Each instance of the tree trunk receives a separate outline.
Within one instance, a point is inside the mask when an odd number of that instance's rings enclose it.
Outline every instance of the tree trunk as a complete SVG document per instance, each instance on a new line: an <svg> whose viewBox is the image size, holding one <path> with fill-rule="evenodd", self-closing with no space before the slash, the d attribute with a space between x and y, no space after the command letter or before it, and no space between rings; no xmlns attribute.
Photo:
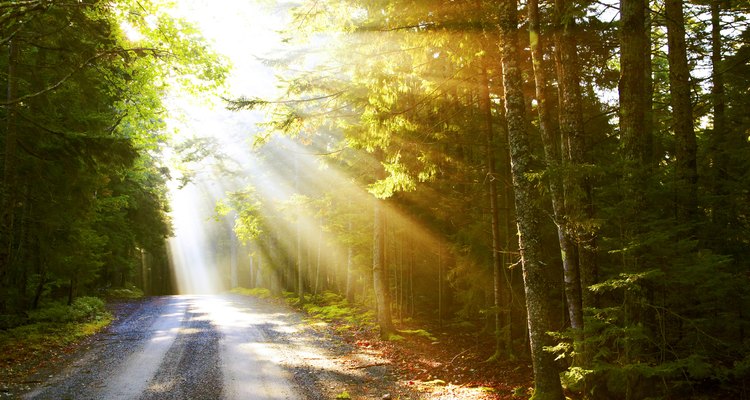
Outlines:
<svg viewBox="0 0 750 400"><path fill-rule="evenodd" d="M655 166L656 154L654 143L654 85L653 74L652 51L652 20L649 5L649 0L645 0L644 31L645 48L643 56L644 80L644 92L642 101L644 102L644 124L642 158L646 173L650 175L653 167Z"/></svg>
<svg viewBox="0 0 750 400"><path fill-rule="evenodd" d="M296 224L296 248L297 278L297 293L299 300L300 305L305 302L304 291L304 273L302 250L301 215L302 211L300 206L296 212L298 212ZM294 161L295 175L295 191L299 194L299 163L298 156L295 155Z"/></svg>
<svg viewBox="0 0 750 400"><path fill-rule="evenodd" d="M575 22L573 17L567 14L570 7L566 0L556 0L555 5L558 22L558 30L555 36L556 46L559 50L558 57L560 75L559 80L561 102L560 119L561 136L567 143L568 152L564 157L568 163L564 176L565 204L565 226L569 236L573 237L578 246L578 264L571 263L569 271L565 271L566 294L569 303L572 324L574 329L583 329L582 308L593 305L592 293L586 288L596 282L596 253L595 248L596 236L587 222L594 218L591 198L592 190L591 185L581 168L588 163L588 146L586 142L582 108L580 66L578 62L579 55L577 49Z"/></svg>
<svg viewBox="0 0 750 400"><path fill-rule="evenodd" d="M726 142L726 123L724 77L722 69L722 54L723 40L721 32L722 27L721 18L721 0L711 0L711 17L712 75L713 128L711 138L711 151L713 159L713 194L717 200L713 207L712 214L714 222L721 228L725 228L729 219L729 207L726 200L725 182L727 177Z"/></svg>
<svg viewBox="0 0 750 400"><path fill-rule="evenodd" d="M650 54L645 33L646 19L646 0L620 0L620 7L620 50L619 115L620 132L626 159L632 162L639 163L643 160L645 141L643 135L645 128L646 98L645 93L645 62L644 54Z"/></svg>
<svg viewBox="0 0 750 400"><path fill-rule="evenodd" d="M554 218L556 226L561 253L568 313L572 328L579 331L583 329L581 289L576 247L568 225L568 218L565 208L565 193L562 178L561 158L555 138L558 132L551 120L547 98L547 84L546 71L543 63L544 57L537 0L530 0L528 6L531 55L534 71L540 134L541 134L547 168L550 193ZM566 104L565 96L561 92L561 104ZM559 67L563 67L563 61Z"/></svg>
<svg viewBox="0 0 750 400"><path fill-rule="evenodd" d="M548 295L554 286L549 277L548 267L542 261L541 235L540 226L542 212L536 205L536 191L533 183L527 178L527 174L533 172L532 160L533 156L529 143L525 117L523 89L523 84L518 57L518 35L517 2L513 0L499 2L499 39L502 62L506 115L511 156L511 160L520 248L521 252L526 298L527 318L535 383L534 400L564 400L558 370L553 355L545 350L546 346L553 345L553 339L546 333L552 330L549 321L552 306Z"/></svg>
<svg viewBox="0 0 750 400"><path fill-rule="evenodd" d="M690 89L690 76L688 67L687 56L685 24L683 9L683 2L679 0L665 0L665 6L668 46L669 81L675 141L677 217L680 222L690 222L697 212L697 163L696 158L697 146L693 123L693 114Z"/></svg>
<svg viewBox="0 0 750 400"><path fill-rule="evenodd" d="M237 237L231 228L228 232L230 236L230 289L233 289L239 287L238 262L239 242Z"/></svg>
<svg viewBox="0 0 750 400"><path fill-rule="evenodd" d="M248 253L249 251L248 260L248 280L249 288L254 288L258 287L256 283L256 274L255 267L256 269L255 260L255 253L253 250L253 242L249 242L247 248Z"/></svg>
<svg viewBox="0 0 750 400"><path fill-rule="evenodd" d="M317 248L316 261L315 274L314 295L317 297L319 293L320 287L321 262L323 234L323 220L321 216L320 225L320 229L317 240Z"/></svg>
<svg viewBox="0 0 750 400"><path fill-rule="evenodd" d="M504 291L508 289L505 280L502 252L504 251L500 229L500 212L498 204L498 196L496 168L493 121L488 74L486 68L482 69L482 79L483 77L480 105L484 119L484 128L486 147L485 154L489 192L489 197L491 220L493 269L493 284L495 315L495 333L496 339L495 352L491 359L510 358L510 343L507 336L502 333L506 330L510 331L510 326L505 326L504 310L510 311L510 304L504 304Z"/></svg>
<svg viewBox="0 0 750 400"><path fill-rule="evenodd" d="M354 291L354 282L353 259L354 253L353 244L349 243L347 249L347 257L346 286L345 295L347 300L349 304L353 304L355 300ZM349 235L352 235L352 227L351 216L348 222L348 231Z"/></svg>
<svg viewBox="0 0 750 400"><path fill-rule="evenodd" d="M378 199L374 199L373 247L373 263L372 276L377 308L377 316L381 337L387 339L395 330L392 322L387 267L385 261L385 248L386 244L385 217L382 203L384 200Z"/></svg>
<svg viewBox="0 0 750 400"><path fill-rule="evenodd" d="M11 271L12 251L13 247L14 213L16 186L16 163L17 131L16 110L17 104L13 103L18 96L18 88L17 65L19 53L18 38L11 38L9 42L7 88L7 116L4 148L2 198L0 226L0 288L7 287L9 275ZM6 308L5 296L0 296L0 313Z"/></svg>

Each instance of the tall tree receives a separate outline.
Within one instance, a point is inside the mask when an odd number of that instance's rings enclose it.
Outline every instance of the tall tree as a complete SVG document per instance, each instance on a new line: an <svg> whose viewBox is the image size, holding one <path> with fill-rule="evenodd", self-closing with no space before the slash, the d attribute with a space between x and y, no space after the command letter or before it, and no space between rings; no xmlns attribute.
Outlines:
<svg viewBox="0 0 750 400"><path fill-rule="evenodd" d="M392 320L390 295L389 278L385 256L386 256L386 216L383 207L384 200L375 198L373 202L373 209L374 213L373 220L373 255L372 278L377 305L377 319L380 329L380 336L386 339L390 337L395 331Z"/></svg>
<svg viewBox="0 0 750 400"><path fill-rule="evenodd" d="M506 119L508 128L517 222L523 269L529 337L534 375L534 394L531 399L540 400L556 400L564 398L559 377L559 372L552 354L544 349L553 343L548 333L551 331L550 318L552 307L549 295L554 288L551 278L550 268L542 260L541 230L542 213L537 202L534 184L526 176L535 170L532 151L529 142L525 111L525 102L519 60L517 2L512 0L499 3L499 43L501 54L505 99Z"/></svg>
<svg viewBox="0 0 750 400"><path fill-rule="evenodd" d="M496 165L496 136L494 128L494 118L492 112L492 102L490 90L490 83L487 68L483 67L481 73L482 80L480 97L480 108L484 118L483 125L486 143L486 166L491 220L493 272L493 286L495 311L496 349L493 357L497 359L504 357L512 358L511 327L509 326L510 304L505 303L506 295L510 288L505 271L503 253L507 251L504 247L503 242L505 238L501 235L502 228L501 213L499 202L498 184L500 180L497 174Z"/></svg>
<svg viewBox="0 0 750 400"><path fill-rule="evenodd" d="M682 0L665 0L665 15L667 28L670 100L672 111L672 128L674 133L676 166L675 166L677 209L677 218L682 222L690 222L697 212L697 144L693 118L693 110L691 98L691 83L687 52L685 20Z"/></svg>
<svg viewBox="0 0 750 400"><path fill-rule="evenodd" d="M646 67L644 54L651 54L646 39L646 0L620 0L620 23L619 30L620 52L619 111L620 131L625 157L635 163L641 163L645 150L645 119L647 102L644 83L646 79Z"/></svg>

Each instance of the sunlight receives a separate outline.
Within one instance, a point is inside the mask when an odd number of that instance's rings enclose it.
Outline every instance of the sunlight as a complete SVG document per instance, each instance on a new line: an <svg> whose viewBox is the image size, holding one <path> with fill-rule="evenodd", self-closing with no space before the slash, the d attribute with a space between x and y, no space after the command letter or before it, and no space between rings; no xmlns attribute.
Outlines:
<svg viewBox="0 0 750 400"><path fill-rule="evenodd" d="M174 143L187 145L192 158L185 163L185 154L172 154L176 162L172 172L190 180L182 189L175 182L170 186L174 235L169 244L177 291L182 294L215 293L238 286L237 267L253 256L263 267L257 273L257 285L272 288L290 288L291 278L282 266L292 262L296 274L304 270L306 291L317 292L323 280L339 275L347 266L348 247L340 238L348 233L341 227L346 221L330 221L340 217L335 210L343 207L351 211L361 223L371 219L375 199L360 183L339 169L336 159L324 156L338 146L332 142L318 150L310 137L291 138L273 135L262 147L254 148L253 143L267 128L258 124L269 118L261 111L231 112L223 109L223 103L217 98L197 98L183 95L169 100L171 117L167 122L176 133ZM224 15L225 8L212 7L206 1L194 0L179 3L172 13L194 22L206 37L215 42L216 48L231 59L233 68L227 87L232 96L275 98L279 89L270 67L262 63L261 58L273 56L282 39L275 33L284 25L284 6L265 8L256 4L232 2L233 15ZM264 221L261 236L250 243L237 243L236 234L231 232L235 226L237 215L218 216L214 207L231 193L248 187L255 191L264 208L260 217ZM384 202L390 225L408 233L413 242L430 247L443 241L388 202ZM312 70L325 62L325 50L331 37L318 35L310 43L299 67ZM237 37L253 37L254 41L236 40ZM269 15L268 19L259 19L257 15ZM263 20L262 25L247 22Z"/></svg>
<svg viewBox="0 0 750 400"><path fill-rule="evenodd" d="M210 243L206 232L207 217L196 201L202 197L194 185L189 185L181 189L173 189L171 202L174 231L174 237L169 240L170 259L175 272L178 294L201 294L216 293L220 290L219 283L213 269L214 261L211 256L213 252L209 247Z"/></svg>

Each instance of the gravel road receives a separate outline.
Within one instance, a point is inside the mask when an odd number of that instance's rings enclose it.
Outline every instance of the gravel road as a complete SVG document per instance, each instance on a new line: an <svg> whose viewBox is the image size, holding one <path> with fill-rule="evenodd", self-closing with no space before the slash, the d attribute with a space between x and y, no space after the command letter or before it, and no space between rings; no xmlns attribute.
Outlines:
<svg viewBox="0 0 750 400"><path fill-rule="evenodd" d="M352 353L352 348L337 340L324 330L312 329L302 322L300 316L285 306L250 297L235 295L206 295L202 296L168 296L151 298L124 306L127 310L118 312L118 319L106 330L90 340L88 350L82 352L54 374L45 376L46 381L25 395L25 399L332 399L346 390L353 398L376 399L389 396L395 384L388 368L362 368L357 365L380 365L372 355Z"/></svg>

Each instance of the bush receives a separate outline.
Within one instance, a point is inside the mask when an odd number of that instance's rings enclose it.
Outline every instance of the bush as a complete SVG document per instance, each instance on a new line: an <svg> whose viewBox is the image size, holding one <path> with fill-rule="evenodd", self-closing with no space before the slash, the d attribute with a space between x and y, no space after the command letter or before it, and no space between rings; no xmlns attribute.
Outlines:
<svg viewBox="0 0 750 400"><path fill-rule="evenodd" d="M74 322L81 322L97 320L106 315L105 303L100 299L96 297L79 297L70 306L60 303L53 303L38 310L30 311L29 318L32 323L43 322L61 323Z"/></svg>

